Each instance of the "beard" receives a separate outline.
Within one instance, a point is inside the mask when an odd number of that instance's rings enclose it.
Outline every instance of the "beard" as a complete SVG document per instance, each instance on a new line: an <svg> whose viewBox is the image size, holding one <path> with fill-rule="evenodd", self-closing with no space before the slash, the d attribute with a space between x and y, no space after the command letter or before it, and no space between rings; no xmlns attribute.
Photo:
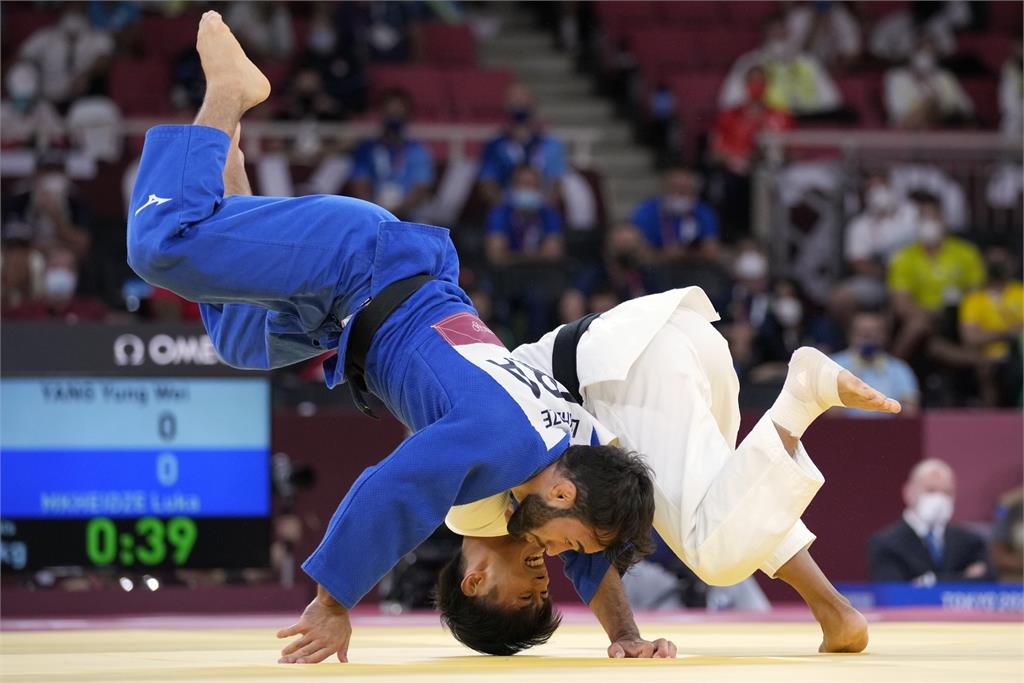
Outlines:
<svg viewBox="0 0 1024 683"><path fill-rule="evenodd" d="M511 515L507 523L507 528L509 535L518 540L522 540L525 533L536 529L553 519L573 515L572 511L549 506L537 494L528 494Z"/></svg>

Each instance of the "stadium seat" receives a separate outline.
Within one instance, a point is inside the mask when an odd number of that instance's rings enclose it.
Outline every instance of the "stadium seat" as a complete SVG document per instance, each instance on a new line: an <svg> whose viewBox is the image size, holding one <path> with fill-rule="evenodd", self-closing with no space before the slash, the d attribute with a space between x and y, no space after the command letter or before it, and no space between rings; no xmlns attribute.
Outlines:
<svg viewBox="0 0 1024 683"><path fill-rule="evenodd" d="M989 3L990 19L990 25L992 30L1000 32L1019 40L1021 39L1021 27L1024 20L1024 7L1019 0L998 0Z"/></svg>
<svg viewBox="0 0 1024 683"><path fill-rule="evenodd" d="M725 70L729 69L740 56L757 48L761 42L762 34L759 29L718 27L712 29L701 31L696 36L699 53L705 66Z"/></svg>
<svg viewBox="0 0 1024 683"><path fill-rule="evenodd" d="M631 30L628 37L632 51L637 60L638 68L649 85L673 73L692 70L701 66L702 61L698 39L701 29L669 28L639 28Z"/></svg>
<svg viewBox="0 0 1024 683"><path fill-rule="evenodd" d="M882 84L878 75L864 74L843 76L837 78L837 85L841 92L843 101L856 110L859 116L859 126L865 128L879 128L885 126L884 113L881 109L882 95Z"/></svg>
<svg viewBox="0 0 1024 683"><path fill-rule="evenodd" d="M486 122L496 122L504 119L504 100L506 92L513 80L509 72L497 69L475 68L463 68L447 69L443 74L456 120L461 121Z"/></svg>
<svg viewBox="0 0 1024 683"><path fill-rule="evenodd" d="M439 22L430 22L419 25L420 41L420 57L423 62L440 65L472 65L476 63L475 41L469 26L462 24L450 24Z"/></svg>
<svg viewBox="0 0 1024 683"><path fill-rule="evenodd" d="M152 57L159 57L170 60L177 58L184 51L195 46L196 34L200 16L194 13L187 13L176 17L167 17L145 14L142 19L141 33L147 56Z"/></svg>
<svg viewBox="0 0 1024 683"><path fill-rule="evenodd" d="M170 65L166 60L158 58L147 58L142 60L118 59L112 64L109 77L109 89L111 98L118 104L124 116L153 116L166 113L170 110L168 98L170 87Z"/></svg>
<svg viewBox="0 0 1024 683"><path fill-rule="evenodd" d="M872 0L872 1L859 3L858 7L870 24L874 24L882 18L890 14L907 9L910 2L898 0Z"/></svg>
<svg viewBox="0 0 1024 683"><path fill-rule="evenodd" d="M674 25L682 27L717 24L722 21L724 13L721 7L722 3L710 2L666 2L658 4L661 15L666 21L666 25Z"/></svg>
<svg viewBox="0 0 1024 683"><path fill-rule="evenodd" d="M59 12L40 10L26 3L4 3L2 10L3 54L14 54L24 41L40 29L55 23L59 20L60 16Z"/></svg>
<svg viewBox="0 0 1024 683"><path fill-rule="evenodd" d="M725 11L728 18L728 25L737 27L742 26L762 30L769 19L780 12L780 6L778 2L745 1L720 3Z"/></svg>
<svg viewBox="0 0 1024 683"><path fill-rule="evenodd" d="M721 74L690 73L673 77L669 81L669 86L676 99L683 128L684 140L683 144L684 154L692 161L696 161L695 157L699 138L713 128L718 112L717 96L725 76Z"/></svg>
<svg viewBox="0 0 1024 683"><path fill-rule="evenodd" d="M419 65L372 65L368 70L372 102L376 102L380 93L386 89L399 88L408 92L414 103L413 118L425 121L435 121L447 119L450 114L450 103L445 90L441 70L433 66Z"/></svg>
<svg viewBox="0 0 1024 683"><path fill-rule="evenodd" d="M1009 36L997 33L987 33L983 34L963 34L957 37L958 52L963 55L971 55L975 57L995 74L1000 74L1004 62L1008 59L1012 51L1012 45L1013 41Z"/></svg>
<svg viewBox="0 0 1024 683"><path fill-rule="evenodd" d="M999 121L998 88L998 82L990 77L979 76L975 77L963 78L960 83L974 104L976 121L981 127L991 129L998 127Z"/></svg>
<svg viewBox="0 0 1024 683"><path fill-rule="evenodd" d="M594 3L598 17L608 35L614 39L626 33L629 29L641 26L656 26L662 24L659 8L663 3L641 0L637 1L623 1L601 2Z"/></svg>

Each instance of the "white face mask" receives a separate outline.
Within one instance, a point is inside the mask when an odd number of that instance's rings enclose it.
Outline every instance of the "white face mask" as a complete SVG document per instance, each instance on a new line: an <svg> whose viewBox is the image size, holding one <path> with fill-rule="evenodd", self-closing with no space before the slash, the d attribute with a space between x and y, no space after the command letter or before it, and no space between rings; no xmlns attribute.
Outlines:
<svg viewBox="0 0 1024 683"><path fill-rule="evenodd" d="M943 230L941 224L937 221L933 219L924 219L920 221L918 229L918 237L926 246L935 246L941 241Z"/></svg>
<svg viewBox="0 0 1024 683"><path fill-rule="evenodd" d="M912 59L912 65L915 70L922 73L926 73L931 71L935 68L936 62L934 55L930 52L917 52Z"/></svg>
<svg viewBox="0 0 1024 683"><path fill-rule="evenodd" d="M66 300L71 298L75 291L77 283L77 276L71 269L56 267L47 270L44 277L44 288L48 297L59 300Z"/></svg>
<svg viewBox="0 0 1024 683"><path fill-rule="evenodd" d="M772 305L772 309L779 322L785 327L792 327L798 324L802 318L802 304L798 299L791 297L783 297L774 301Z"/></svg>
<svg viewBox="0 0 1024 683"><path fill-rule="evenodd" d="M737 278L749 280L758 279L766 276L768 271L767 261L763 255L754 251L748 251L741 254L734 264L734 273Z"/></svg>
<svg viewBox="0 0 1024 683"><path fill-rule="evenodd" d="M889 212L894 206L896 202L895 194L887 187L883 185L875 185L870 188L866 198L868 207L872 212L879 213Z"/></svg>
<svg viewBox="0 0 1024 683"><path fill-rule="evenodd" d="M663 203L665 212L671 215L681 215L691 211L695 203L694 198L684 195L672 194L665 197Z"/></svg>
<svg viewBox="0 0 1024 683"><path fill-rule="evenodd" d="M924 493L919 497L913 509L915 514L931 528L947 524L952 517L954 506L954 500L952 496L941 492Z"/></svg>

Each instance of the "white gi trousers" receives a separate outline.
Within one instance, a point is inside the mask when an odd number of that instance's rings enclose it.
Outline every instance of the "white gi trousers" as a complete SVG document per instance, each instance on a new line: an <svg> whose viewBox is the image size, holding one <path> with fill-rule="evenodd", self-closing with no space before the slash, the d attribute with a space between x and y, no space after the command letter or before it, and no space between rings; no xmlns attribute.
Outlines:
<svg viewBox="0 0 1024 683"><path fill-rule="evenodd" d="M654 527L676 555L709 585L737 584L758 569L773 577L779 568L816 538L799 519L825 479L800 444L794 457L788 454L769 416L765 415L737 448L736 443L740 420L738 401L739 384L726 341L704 316L684 305L675 309L630 367L626 379L602 381L583 387L584 406L620 439L621 445L644 455L654 474L656 503Z"/></svg>

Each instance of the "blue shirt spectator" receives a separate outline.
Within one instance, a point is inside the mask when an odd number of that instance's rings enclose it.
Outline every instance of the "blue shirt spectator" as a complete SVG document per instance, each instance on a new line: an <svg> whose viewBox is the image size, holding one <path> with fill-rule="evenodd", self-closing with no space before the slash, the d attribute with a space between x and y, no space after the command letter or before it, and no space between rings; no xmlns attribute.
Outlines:
<svg viewBox="0 0 1024 683"><path fill-rule="evenodd" d="M884 349L887 339L885 319L878 313L863 311L855 315L850 326L850 348L832 355L833 360L845 369L856 375L868 384L889 397L898 400L902 405L904 414L914 414L919 404L919 385L914 373L905 362L886 353ZM880 417L887 414L844 408L844 414L853 417Z"/></svg>
<svg viewBox="0 0 1024 683"><path fill-rule="evenodd" d="M492 206L501 203L517 169L524 165L533 167L540 172L543 189L550 199L554 198L558 182L568 170L564 145L561 141L544 133L536 115L533 94L522 84L513 84L506 95L507 125L501 135L487 143L483 152L479 177L482 191Z"/></svg>
<svg viewBox="0 0 1024 683"><path fill-rule="evenodd" d="M364 141L353 152L352 195L373 202L404 218L409 218L411 213L428 199L434 176L433 160L429 150L421 143L406 137L405 131L412 105L408 94L401 90L391 90L382 95L380 110L383 131L378 138Z"/></svg>
<svg viewBox="0 0 1024 683"><path fill-rule="evenodd" d="M686 255L698 252L708 258L713 258L716 254L719 231L718 220L714 210L698 198L698 177L687 169L671 169L665 174L663 194L644 201L636 207L632 219L650 245L668 257Z"/></svg>
<svg viewBox="0 0 1024 683"><path fill-rule="evenodd" d="M559 236L562 232L562 223L557 210L550 206L543 205L533 210L524 211L517 209L514 198L492 209L488 217L487 230L489 234L500 234L506 238L509 251L519 253L536 251L544 239L550 236Z"/></svg>
<svg viewBox="0 0 1024 683"><path fill-rule="evenodd" d="M540 173L535 167L524 165L516 169L512 186L507 193L505 201L492 209L487 220L487 256L490 264L498 268L519 264L559 261L563 255L562 222L558 211L545 201Z"/></svg>

